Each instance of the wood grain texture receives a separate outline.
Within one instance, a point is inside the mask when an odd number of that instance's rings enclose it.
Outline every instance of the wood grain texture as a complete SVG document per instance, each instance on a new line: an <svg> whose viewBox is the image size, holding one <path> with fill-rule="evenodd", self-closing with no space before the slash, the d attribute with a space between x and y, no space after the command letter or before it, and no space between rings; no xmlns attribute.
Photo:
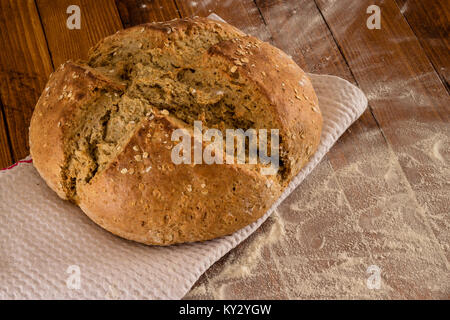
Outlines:
<svg viewBox="0 0 450 320"><path fill-rule="evenodd" d="M417 219L423 219L425 229L433 230L439 244L437 248L448 260L450 256L448 227L450 222L448 217L449 199L445 195L450 193L450 183L441 172L448 172L450 152L448 148L450 104L449 95L419 43L394 1L355 1L345 0L338 3L326 0L318 0L318 5L340 47L358 83L370 100L371 109L380 127L394 154L398 157L402 173L409 185L405 189L419 209ZM365 27L367 17L366 8L374 3L381 7L381 30L370 30Z"/></svg>
<svg viewBox="0 0 450 320"><path fill-rule="evenodd" d="M33 0L16 1L12 0L0 0L0 46L1 50L0 59L0 93L10 136L14 160L19 160L28 155L28 128L34 106L52 70L52 66L49 54L37 9Z"/></svg>
<svg viewBox="0 0 450 320"><path fill-rule="evenodd" d="M448 91L450 90L450 24L450 0L430 0L426 1L412 0L396 0L401 12L406 19L415 34L418 38L425 52L431 61L435 69L440 76Z"/></svg>
<svg viewBox="0 0 450 320"><path fill-rule="evenodd" d="M272 44L280 48L293 57L294 61L298 64L306 71L312 73L337 75L355 84L354 79L331 34L326 24L321 17L318 9L314 1L289 1L281 3L276 0L258 0L256 2L272 36Z"/></svg>
<svg viewBox="0 0 450 320"><path fill-rule="evenodd" d="M8 167L11 163L13 163L12 153L10 147L10 142L9 138L7 134L6 123L6 121L4 117L4 112L3 107L0 102L0 169Z"/></svg>
<svg viewBox="0 0 450 320"><path fill-rule="evenodd" d="M179 18L180 16L175 3L173 0L142 0L138 1L132 0L116 0L116 4L120 14L124 27L128 27L144 23L160 21L167 21L175 18Z"/></svg>
<svg viewBox="0 0 450 320"><path fill-rule="evenodd" d="M96 44L98 41L122 28L120 18L115 5L114 0L61 0L57 1L47 0L36 0L50 51L55 68L68 60L86 59L89 48ZM70 5L79 5L81 13L81 28L71 30L67 28L66 22L69 15L65 12Z"/></svg>

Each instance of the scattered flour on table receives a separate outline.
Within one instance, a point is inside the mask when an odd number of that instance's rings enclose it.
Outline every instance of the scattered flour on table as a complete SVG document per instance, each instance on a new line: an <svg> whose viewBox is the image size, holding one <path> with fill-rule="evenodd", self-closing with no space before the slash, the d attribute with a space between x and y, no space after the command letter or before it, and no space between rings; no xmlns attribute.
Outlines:
<svg viewBox="0 0 450 320"><path fill-rule="evenodd" d="M443 123L420 123L413 120L403 120L397 124L397 132L402 144L394 150L386 144L380 132L374 129L361 133L358 144L353 147L362 149L343 164L333 166L333 161L323 161L291 196L282 203L275 214L267 221L268 226L247 241L242 250L238 248L230 253L221 264L214 266L206 274L206 280L199 284L188 296L192 297L227 298L263 298L268 296L252 280L277 273L280 289L274 289L274 296L293 298L382 298L448 298L450 291L449 273L450 242L449 187L450 128ZM382 272L381 290L370 290L367 286L367 267L373 264L379 266ZM269 258L264 254L268 249L271 254Z"/></svg>

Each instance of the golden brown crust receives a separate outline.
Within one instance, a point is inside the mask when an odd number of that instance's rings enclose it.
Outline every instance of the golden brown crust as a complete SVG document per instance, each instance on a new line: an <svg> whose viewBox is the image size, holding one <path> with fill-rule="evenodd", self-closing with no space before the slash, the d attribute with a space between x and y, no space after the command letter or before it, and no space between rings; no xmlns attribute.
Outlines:
<svg viewBox="0 0 450 320"><path fill-rule="evenodd" d="M305 73L293 60L280 50L251 36L247 36L222 42L210 48L209 53L214 56L218 55L228 60L231 65L237 67L236 72L240 72L259 88L271 102L271 110L267 110L271 116L278 120L279 130L284 139L288 162L283 165L289 166L289 174L287 180L296 175L318 148L322 126L322 117L318 104L318 100L311 83Z"/></svg>
<svg viewBox="0 0 450 320"><path fill-rule="evenodd" d="M54 190L61 198L67 199L61 185L61 168L65 165L64 144L64 140L65 132L70 131L75 124L77 111L80 106L85 104L95 96L95 89L109 87L119 90L122 86L120 84L114 83L103 75L95 70L86 66L77 64L70 61L62 65L51 75L49 81L35 107L31 121L30 128L30 151L34 165L52 190Z"/></svg>
<svg viewBox="0 0 450 320"><path fill-rule="evenodd" d="M139 124L119 152L84 185L79 187L76 202L91 219L112 233L128 239L148 244L166 245L183 242L205 240L229 234L255 221L263 215L276 200L290 179L297 174L317 148L321 132L322 120L316 96L309 80L303 71L283 52L255 38L246 36L233 27L223 23L201 18L142 25L124 30L104 39L90 51L90 63L95 69L83 64L67 63L53 74L37 105L32 118L30 129L31 152L35 166L51 188L62 198L67 199L67 192L63 187L63 172L68 163L67 142L82 118L83 109L102 94L102 90L123 92L128 84L119 69L126 70L127 61L117 61L114 70L107 70L107 63L113 48L121 45L130 50L131 54L141 53L140 40L146 39L153 48L164 50L169 38L174 42L188 36L195 36L197 28L211 30L220 40L203 53L203 66L214 62L224 77L229 77L230 81L237 78L249 84L270 102L267 108L267 115L278 127L283 140L281 154L286 175L282 180L263 175L249 165L174 165L171 160L170 135L174 129L186 126L171 115L156 115L151 122L146 116Z"/></svg>
<svg viewBox="0 0 450 320"><path fill-rule="evenodd" d="M247 169L243 166L231 165L208 164L190 165L186 164L174 165L171 160L172 141L167 133L178 128L176 122L167 117L157 116L152 120L145 119L115 161L105 170L94 178L89 185L82 189L80 206L94 221L108 230L125 238L148 244L165 245L169 244L210 239L229 234L258 219L280 195L281 189L277 184L273 184L265 177ZM144 152L149 153L148 157L142 157Z"/></svg>

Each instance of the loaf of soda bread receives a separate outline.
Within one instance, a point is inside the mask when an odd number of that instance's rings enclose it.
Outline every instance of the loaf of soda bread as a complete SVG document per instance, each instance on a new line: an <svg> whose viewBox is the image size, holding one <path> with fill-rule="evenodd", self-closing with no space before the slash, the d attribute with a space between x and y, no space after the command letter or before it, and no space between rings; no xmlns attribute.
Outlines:
<svg viewBox="0 0 450 320"><path fill-rule="evenodd" d="M47 184L62 198L74 202L97 224L116 235L146 244L162 245L211 239L230 234L260 218L278 198L284 189L317 149L321 133L322 119L316 95L307 76L286 54L269 44L247 35L227 24L202 18L193 18L146 24L122 30L104 39L91 49L87 61L67 62L52 74L35 108L30 125L30 146L34 165ZM176 142L171 139L174 130L183 129L192 134L194 121L201 121L204 129L217 129L224 133L226 129L279 129L279 167L275 174L261 174L261 168L266 164L234 163L187 163L175 164L171 155ZM204 150L209 143L201 141Z"/></svg>

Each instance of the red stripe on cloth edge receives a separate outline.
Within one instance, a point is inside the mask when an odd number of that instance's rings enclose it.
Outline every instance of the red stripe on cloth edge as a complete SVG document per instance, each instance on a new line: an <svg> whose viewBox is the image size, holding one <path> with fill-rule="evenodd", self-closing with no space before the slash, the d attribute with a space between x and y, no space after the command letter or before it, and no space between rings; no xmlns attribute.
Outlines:
<svg viewBox="0 0 450 320"><path fill-rule="evenodd" d="M19 165L17 164L24 163L32 163L32 159L28 159L30 160L21 160L6 168L4 168L0 169L0 171L8 170L12 169L17 166Z"/></svg>

